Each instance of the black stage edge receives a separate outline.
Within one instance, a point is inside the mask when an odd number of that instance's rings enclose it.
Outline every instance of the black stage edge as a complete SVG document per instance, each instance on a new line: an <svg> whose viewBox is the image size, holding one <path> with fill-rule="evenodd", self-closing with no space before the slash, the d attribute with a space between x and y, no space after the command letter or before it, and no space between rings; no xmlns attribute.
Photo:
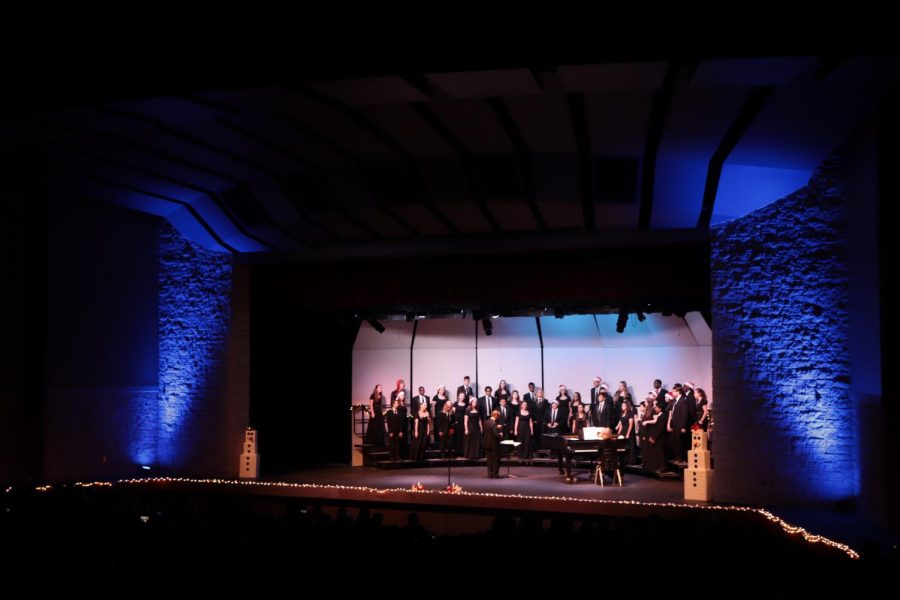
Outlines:
<svg viewBox="0 0 900 600"><path fill-rule="evenodd" d="M385 513L396 512L405 515L414 510L430 528L443 526L442 535L464 534L487 530L492 520L498 518L567 519L572 522L587 522L610 518L672 520L698 527L768 528L771 533L787 536L797 543L805 541L815 547L814 552L838 560L859 558L858 554L848 546L808 532L790 524L764 509L688 502L681 499L682 487L677 483L635 478L624 486L595 486L592 482L567 486L541 467L520 467L517 478L486 479L483 467L461 467L451 477L462 489L456 492L446 492L446 476L438 468L403 472L402 482L413 482L403 486L389 472L349 467L336 467L297 474L296 481L286 481L171 478L167 477L53 485L27 489L8 488L6 494L24 493L71 498L80 494L122 495L135 494L144 497L179 497L231 499L243 502L249 499L256 505L287 506L294 504L376 510ZM419 483L425 490L415 492L410 488Z"/></svg>

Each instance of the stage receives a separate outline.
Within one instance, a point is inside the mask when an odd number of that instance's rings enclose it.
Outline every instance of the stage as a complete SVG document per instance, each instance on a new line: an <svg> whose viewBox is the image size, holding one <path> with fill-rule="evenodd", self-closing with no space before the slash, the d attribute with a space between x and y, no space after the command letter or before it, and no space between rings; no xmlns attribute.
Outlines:
<svg viewBox="0 0 900 600"><path fill-rule="evenodd" d="M695 504L683 500L683 484L680 480L661 480L627 473L623 475L623 484L620 488L607 477L604 486L596 485L586 469L577 469L578 482L574 484L567 484L556 468L555 463L551 466L519 466L513 461L508 468L504 460L500 469L501 479L488 479L485 465L453 467L449 469L450 483L457 483L465 492L530 496L545 498L562 497L589 500L620 501L634 501L652 503ZM281 481L369 487L377 489L408 489L415 483L421 482L428 491L443 491L448 484L448 469L440 467L409 468L386 470L364 467L333 467L295 473L277 478Z"/></svg>

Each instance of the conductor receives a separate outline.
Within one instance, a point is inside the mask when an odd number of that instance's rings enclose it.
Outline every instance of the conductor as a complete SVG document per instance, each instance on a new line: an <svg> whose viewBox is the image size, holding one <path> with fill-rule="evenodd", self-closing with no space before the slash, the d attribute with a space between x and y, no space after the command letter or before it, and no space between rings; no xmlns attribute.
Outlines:
<svg viewBox="0 0 900 600"><path fill-rule="evenodd" d="M499 474L500 452L500 441L502 437L502 426L498 423L500 415L499 411L493 410L489 419L483 422L483 448L485 452L489 478L500 478Z"/></svg>

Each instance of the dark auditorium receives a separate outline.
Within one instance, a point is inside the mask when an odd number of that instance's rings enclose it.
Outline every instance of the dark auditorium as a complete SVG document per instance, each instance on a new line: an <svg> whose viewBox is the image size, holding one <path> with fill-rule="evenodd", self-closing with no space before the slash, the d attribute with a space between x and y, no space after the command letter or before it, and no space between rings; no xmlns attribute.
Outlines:
<svg viewBox="0 0 900 600"><path fill-rule="evenodd" d="M310 38L272 50L143 44L140 37L96 50L75 48L11 66L0 103L0 205L4 219L0 300L0 538L12 552L3 569L27 588L53 584L118 596L130 589L274 584L316 590L330 570L345 574L330 587L349 594L442 592L524 594L545 581L558 593L716 595L761 588L774 597L813 596L814 585L893 573L900 564L900 405L885 391L896 354L898 292L887 276L891 208L900 190L890 171L900 160L900 53L866 50L836 52L803 40L697 41L687 46L519 35L502 39L354 36ZM732 588L710 585L721 574Z"/></svg>

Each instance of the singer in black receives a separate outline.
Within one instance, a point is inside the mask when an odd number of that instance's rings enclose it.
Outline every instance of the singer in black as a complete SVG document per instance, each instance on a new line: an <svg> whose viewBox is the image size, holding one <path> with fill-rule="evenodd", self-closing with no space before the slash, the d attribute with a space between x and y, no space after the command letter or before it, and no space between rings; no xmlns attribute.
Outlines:
<svg viewBox="0 0 900 600"><path fill-rule="evenodd" d="M416 461L423 461L425 458L425 448L426 448L430 422L430 417L427 403L420 403L419 410L413 421L411 433L412 439L411 438L410 459Z"/></svg>
<svg viewBox="0 0 900 600"><path fill-rule="evenodd" d="M500 444L502 433L502 427L498 423L500 413L495 409L488 419L482 423L483 429L483 446L485 451L488 473L488 478L500 478L499 474L500 452Z"/></svg>
<svg viewBox="0 0 900 600"><path fill-rule="evenodd" d="M463 384L457 388L457 395L461 393L465 394L465 399L468 404L468 398L475 395L474 391L470 384L471 379L468 375L463 378Z"/></svg>
<svg viewBox="0 0 900 600"><path fill-rule="evenodd" d="M448 458L452 455L454 427L453 429L454 415L454 407L452 403L447 402L443 405L442 409L435 418L434 433L440 447L441 458Z"/></svg>
<svg viewBox="0 0 900 600"><path fill-rule="evenodd" d="M400 400L395 398L392 405L392 409L387 413L385 417L387 421L389 442L390 460L395 461L400 461L400 449L406 425L406 417L400 413L399 408Z"/></svg>
<svg viewBox="0 0 900 600"><path fill-rule="evenodd" d="M384 397L381 384L375 386L372 394L370 395L371 405L368 410L369 414L369 419L366 434L366 443L376 446L383 446L384 442L385 424L383 412L384 404Z"/></svg>

